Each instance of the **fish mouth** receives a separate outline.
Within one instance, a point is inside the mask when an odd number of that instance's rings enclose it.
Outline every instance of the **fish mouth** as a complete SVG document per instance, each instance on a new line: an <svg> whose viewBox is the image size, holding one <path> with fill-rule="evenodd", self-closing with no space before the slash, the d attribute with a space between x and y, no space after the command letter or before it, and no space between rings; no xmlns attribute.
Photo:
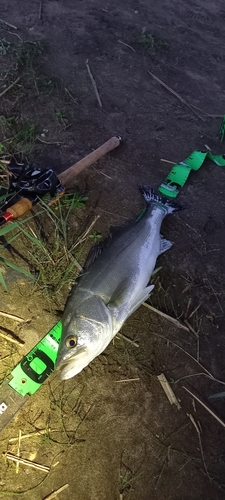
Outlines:
<svg viewBox="0 0 225 500"><path fill-rule="evenodd" d="M64 366L68 364L72 359L80 353L86 351L86 346L76 346L76 348L68 352L66 353L68 354L62 353L57 357L55 365L55 369L59 369Z"/></svg>
<svg viewBox="0 0 225 500"><path fill-rule="evenodd" d="M83 346L72 355L69 357L65 359L59 360L59 361L56 365L56 370L58 370L59 374L59 378L62 380L66 380L73 377L74 376L81 372L83 368L84 368L89 364L90 360L90 356L89 354L86 346Z"/></svg>

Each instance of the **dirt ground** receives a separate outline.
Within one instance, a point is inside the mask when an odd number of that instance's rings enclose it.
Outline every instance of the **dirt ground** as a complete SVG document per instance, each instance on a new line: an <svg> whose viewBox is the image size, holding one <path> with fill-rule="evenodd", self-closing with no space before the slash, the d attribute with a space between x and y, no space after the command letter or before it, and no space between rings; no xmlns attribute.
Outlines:
<svg viewBox="0 0 225 500"><path fill-rule="evenodd" d="M41 500L68 482L69 488L58 494L57 499L90 500L193 500L206 499L221 500L225 498L225 464L224 427L183 388L190 389L225 422L224 399L209 400L209 396L224 390L225 372L224 302L225 234L224 169L209 162L199 172L193 173L178 198L187 210L164 220L162 234L175 243L172 249L160 257L158 263L162 268L155 277L156 286L150 302L160 310L191 325L189 331L179 328L143 306L126 322L121 333L136 343L130 343L119 337L77 377L62 384L54 373L0 436L1 451L17 452L18 443L8 441L13 437L39 430L46 433L22 440L20 450L21 456L52 468L49 474L21 465L17 475L14 464L0 460L0 498L19 496L24 499ZM225 153L225 146L219 142L219 128L225 108L224 2L164 0L152 3L145 0L109 3L98 0L47 0L28 2L24 0L1 0L1 19L17 27L13 28L0 21L0 53L1 65L0 98L1 116L34 125L38 135L29 151L22 155L37 166L52 167L59 173L116 134L122 135L123 145L80 176L77 181L79 188L89 196L85 208L78 210L73 230L78 236L96 215L101 215L93 228L104 236L111 225L119 225L127 218L136 217L144 205L136 187L141 182L157 188L172 167L163 158L175 163L183 160L195 149L205 150L207 145L216 154ZM31 321L15 332L26 343L21 347L1 339L0 371L2 380L19 360L57 321L65 303L69 287L47 301L43 290L7 270L5 277L10 292L0 291L0 309L16 314ZM157 378L160 373L165 374L181 406L180 410L169 402ZM152 78L148 71L152 72L195 108L191 109ZM85 64L88 59L102 102L102 109L98 104ZM20 74L20 82L2 96L1 92ZM2 126L0 142L7 148L7 129ZM14 324L6 319L0 323L8 330L13 330ZM33 47L35 55L31 57L23 47ZM87 244L80 258L81 266L87 250ZM19 64L14 65L19 52Z"/></svg>

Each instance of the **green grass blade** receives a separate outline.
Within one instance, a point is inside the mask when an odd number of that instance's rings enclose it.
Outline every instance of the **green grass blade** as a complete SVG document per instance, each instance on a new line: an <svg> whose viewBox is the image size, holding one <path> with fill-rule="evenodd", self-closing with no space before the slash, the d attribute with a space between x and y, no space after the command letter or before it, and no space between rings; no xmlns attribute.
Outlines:
<svg viewBox="0 0 225 500"><path fill-rule="evenodd" d="M2 273L0 270L0 283L3 287L6 292L8 292L8 289Z"/></svg>
<svg viewBox="0 0 225 500"><path fill-rule="evenodd" d="M24 235L40 248L43 250L44 248L45 250L45 248L41 241L37 238L33 236L27 231L22 227L20 227L21 230Z"/></svg>
<svg viewBox="0 0 225 500"><path fill-rule="evenodd" d="M152 272L151 276L153 276L154 275L162 269L162 266L161 266L157 268Z"/></svg>
<svg viewBox="0 0 225 500"><path fill-rule="evenodd" d="M214 394L210 396L209 395L209 399L213 399L224 398L225 396L225 392L221 392L219 393Z"/></svg>
<svg viewBox="0 0 225 500"><path fill-rule="evenodd" d="M7 266L23 274L29 278L29 279L34 280L35 278L34 276L24 269L17 266L11 262L6 259L2 257L0 257L0 262L4 263Z"/></svg>
<svg viewBox="0 0 225 500"><path fill-rule="evenodd" d="M16 222L14 223L12 223L5 226L0 229L0 236L3 236L16 228L18 228L18 223Z"/></svg>
<svg viewBox="0 0 225 500"><path fill-rule="evenodd" d="M21 235L21 230L20 232L13 236L12 238L8 239L6 243L4 244L3 245L4 249L5 248L9 245L16 239Z"/></svg>

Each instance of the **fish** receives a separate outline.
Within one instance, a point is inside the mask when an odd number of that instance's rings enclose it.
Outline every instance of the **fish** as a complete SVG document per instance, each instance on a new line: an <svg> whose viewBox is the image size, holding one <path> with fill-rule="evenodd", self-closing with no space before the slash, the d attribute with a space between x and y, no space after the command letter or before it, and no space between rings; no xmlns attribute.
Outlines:
<svg viewBox="0 0 225 500"><path fill-rule="evenodd" d="M111 231L106 243L95 246L88 258L83 272L69 294L62 318L62 336L60 341L56 364L61 380L70 379L79 373L95 358L101 354L119 331L129 316L136 311L143 302L147 300L154 287L149 282L155 267L158 256L166 251L174 244L170 241L163 238L160 233L161 225L165 216L184 208L170 200L165 199L150 187L141 185L139 188L147 204L144 213L126 227Z"/></svg>

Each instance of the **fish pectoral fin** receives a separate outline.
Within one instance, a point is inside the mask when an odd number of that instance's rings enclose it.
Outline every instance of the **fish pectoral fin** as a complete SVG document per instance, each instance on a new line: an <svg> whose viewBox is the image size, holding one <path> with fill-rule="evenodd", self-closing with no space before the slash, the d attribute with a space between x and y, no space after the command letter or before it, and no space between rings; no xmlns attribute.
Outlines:
<svg viewBox="0 0 225 500"><path fill-rule="evenodd" d="M127 278L122 281L121 282L113 293L107 306L112 307L119 308L127 299L127 292L129 289L129 287L130 283L128 278Z"/></svg>
<svg viewBox="0 0 225 500"><path fill-rule="evenodd" d="M161 236L160 245L160 250L159 255L163 253L169 249L173 244L174 243L170 241L165 239Z"/></svg>
<svg viewBox="0 0 225 500"><path fill-rule="evenodd" d="M154 285L151 285L143 289L135 296L128 309L127 304L127 284L125 288L124 284L120 289L121 293L117 295L117 300L114 296L114 302L112 299L107 306L112 318L114 334L115 334L119 331L123 324L126 320L144 301L148 299L150 294L154 287Z"/></svg>
<svg viewBox="0 0 225 500"><path fill-rule="evenodd" d="M151 285L141 290L135 297L133 302L130 307L129 313L129 317L135 310L137 310L140 305L149 298L149 296L151 292L154 288L154 285Z"/></svg>

